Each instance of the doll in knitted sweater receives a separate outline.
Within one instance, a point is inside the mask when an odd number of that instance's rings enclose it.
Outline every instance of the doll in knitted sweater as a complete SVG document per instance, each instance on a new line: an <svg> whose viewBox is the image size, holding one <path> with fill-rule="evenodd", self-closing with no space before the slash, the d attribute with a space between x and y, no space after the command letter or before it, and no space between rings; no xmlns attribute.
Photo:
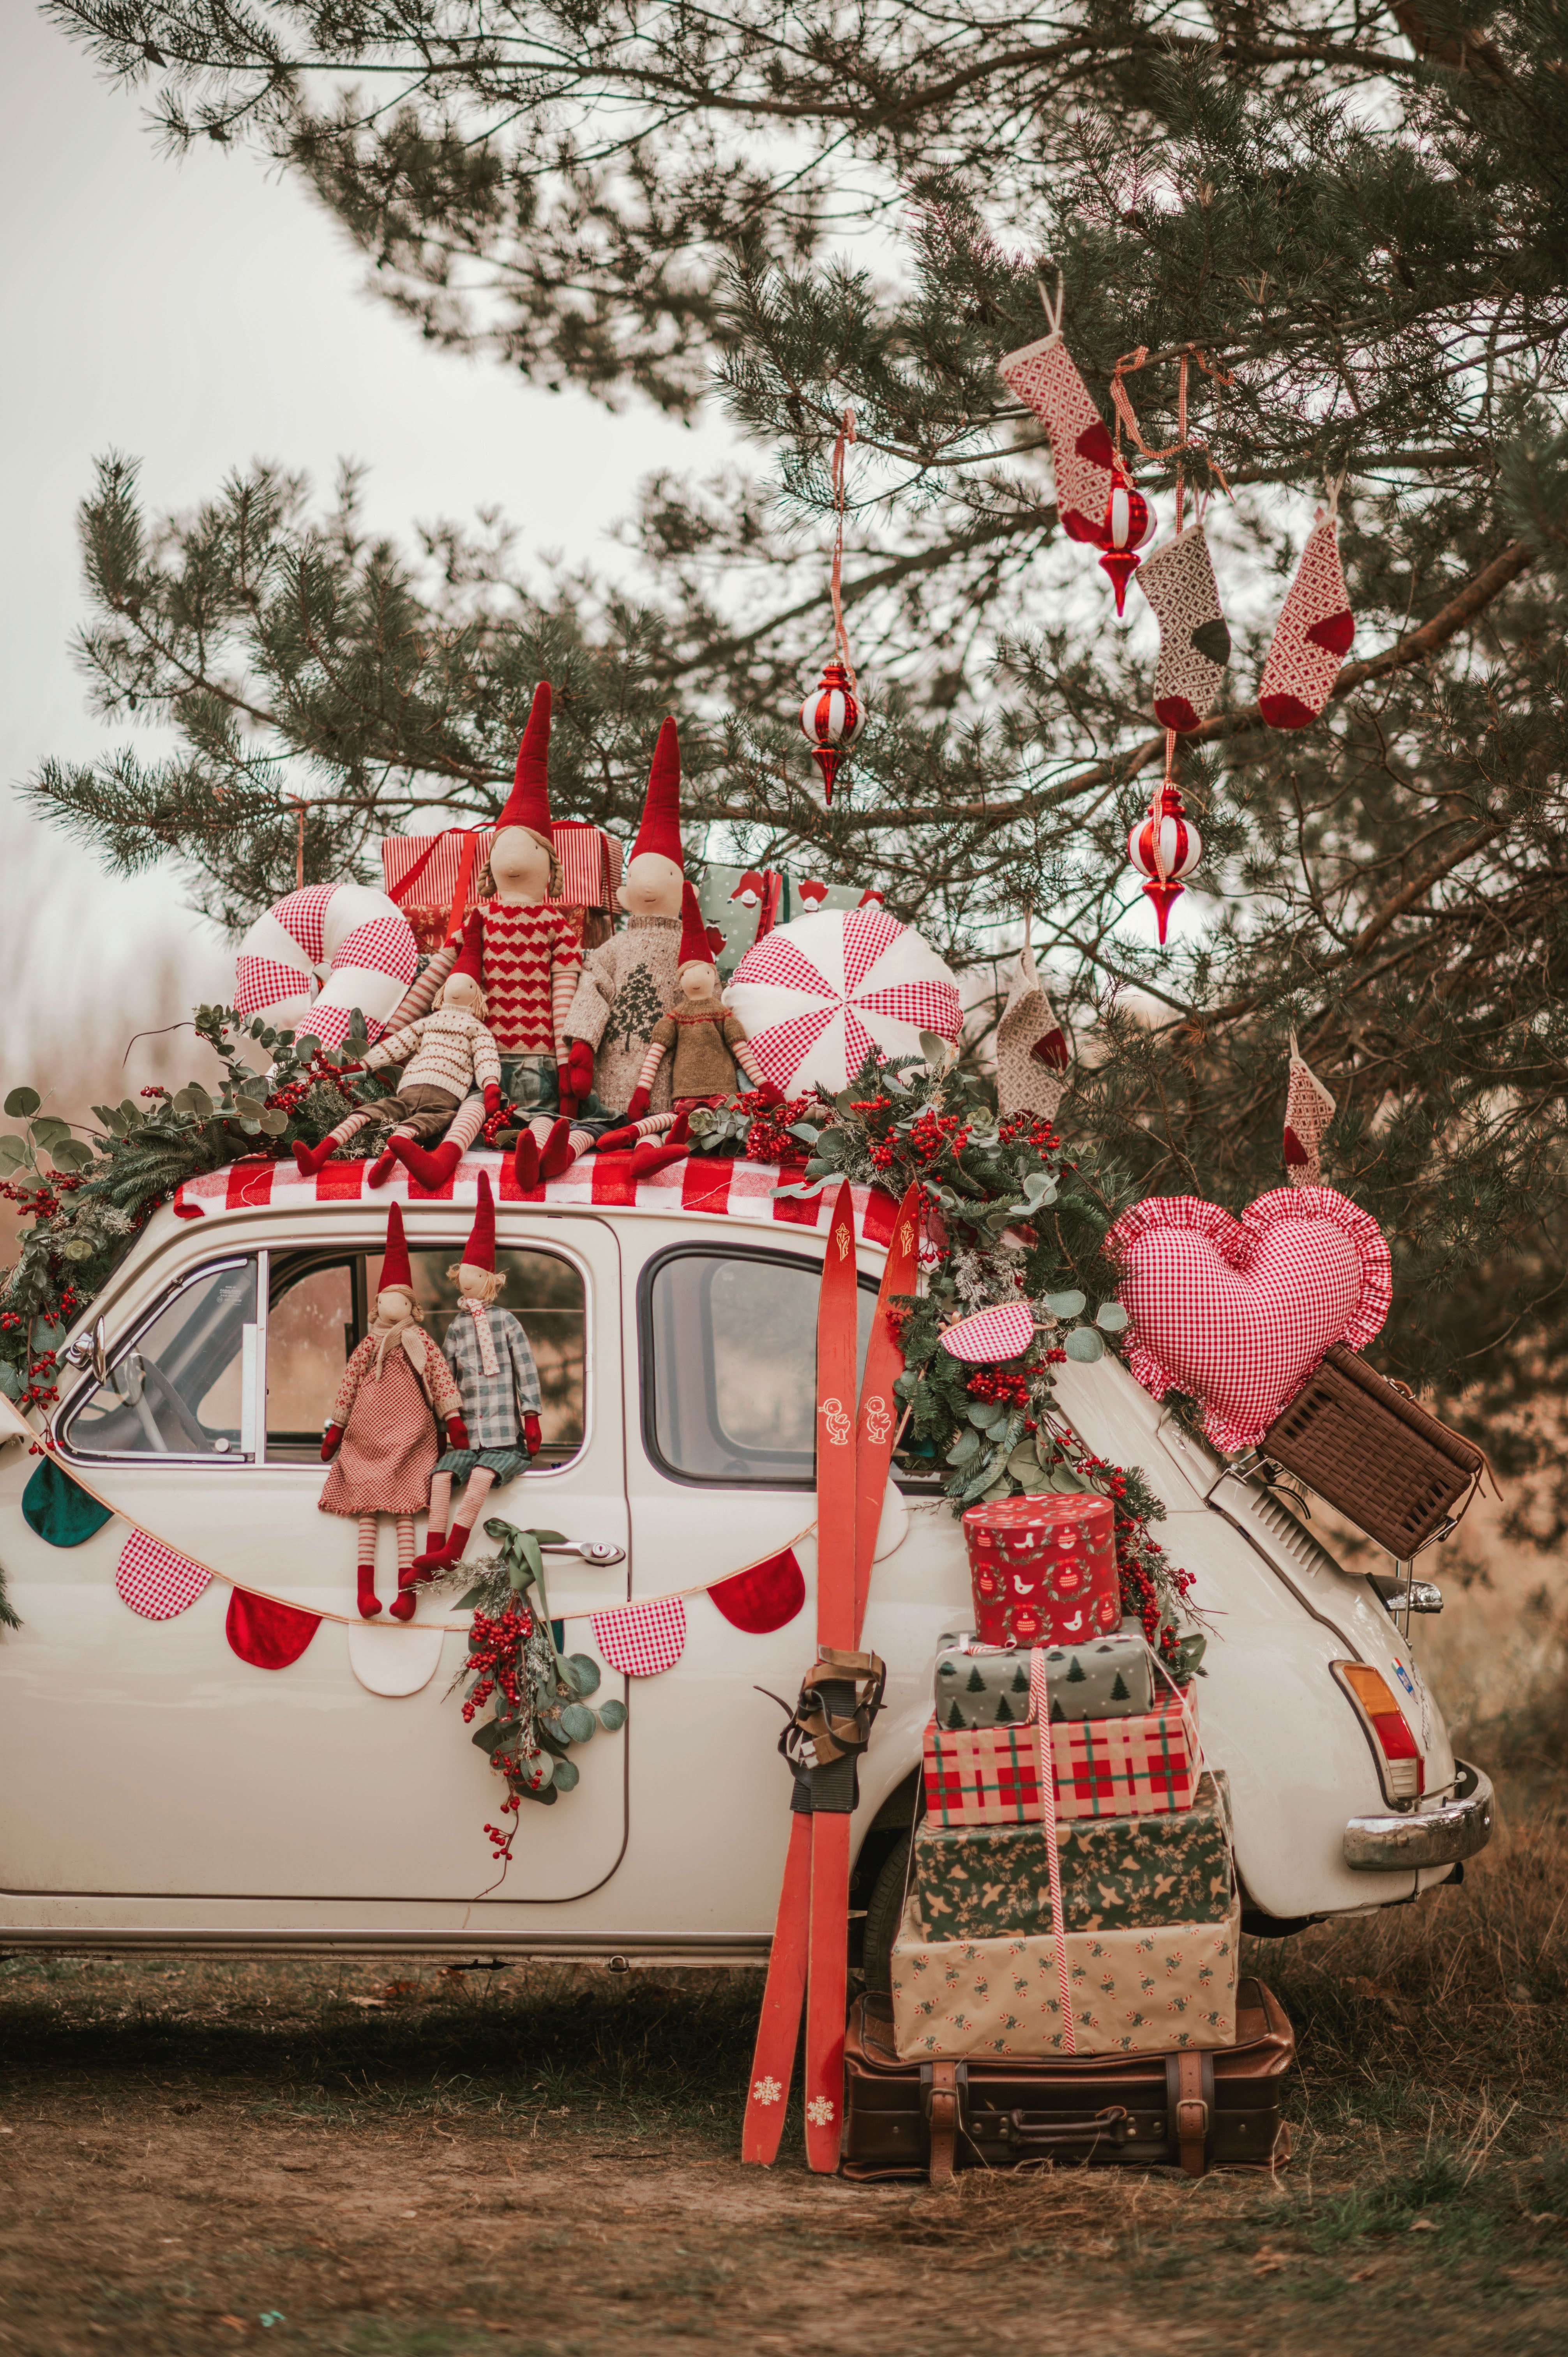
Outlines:
<svg viewBox="0 0 1568 2357"><path fill-rule="evenodd" d="M768 1086L738 1018L719 996L719 979L693 888L688 880L683 887L682 926L674 999L652 1030L635 1089L627 1107L628 1121L637 1123L650 1112L652 1088L667 1052L670 1056L672 1110L677 1118L701 1105L720 1104L736 1092L737 1066L754 1088Z"/></svg>
<svg viewBox="0 0 1568 2357"><path fill-rule="evenodd" d="M383 1185L399 1159L427 1187L446 1181L477 1133L484 1114L499 1109L501 1070L498 1045L484 1019L486 1002L480 985L478 920L470 916L462 952L442 986L435 1008L381 1039L363 1058L363 1069L372 1071L398 1063L405 1067L397 1094L359 1106L316 1147L295 1145L295 1162L303 1175L315 1176L343 1145L371 1125L392 1130L386 1146L367 1174L370 1186ZM424 1153L424 1141L439 1137L446 1141L436 1157ZM465 1136L450 1135L461 1114Z"/></svg>

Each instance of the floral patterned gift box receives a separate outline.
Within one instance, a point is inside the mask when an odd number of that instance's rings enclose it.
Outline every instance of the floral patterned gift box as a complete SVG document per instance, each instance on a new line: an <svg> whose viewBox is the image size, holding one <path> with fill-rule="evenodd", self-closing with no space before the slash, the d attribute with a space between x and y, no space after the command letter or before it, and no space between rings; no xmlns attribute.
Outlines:
<svg viewBox="0 0 1568 2357"><path fill-rule="evenodd" d="M1068 1932L1140 1929L1177 1920L1208 1921L1223 1917L1231 1900L1231 1871L1227 1814L1215 1777L1206 1773L1199 1779L1191 1810L1138 1817L1091 1817L1060 1825L1058 1850ZM1047 1846L1044 1824L946 1828L927 1819L915 1836L915 1884L925 1927L944 1939L986 1939L1048 1932L1052 1927Z"/></svg>
<svg viewBox="0 0 1568 2357"><path fill-rule="evenodd" d="M1168 1692L1153 1711L1123 1717L1066 1723L1052 1728L1058 1819L1140 1815L1190 1808L1200 1767L1196 1699L1190 1688L1182 1694ZM1040 1778L1035 1729L1032 1724L948 1730L931 1719L924 1733L924 1781L928 1813L940 1825L1023 1824L1041 1819Z"/></svg>
<svg viewBox="0 0 1568 2357"><path fill-rule="evenodd" d="M1240 1904L1235 1900L1219 1921L1176 1923L1142 1929L1068 1933L1062 1960L1052 1934L974 1941L932 1941L921 1919L918 1893L911 1891L893 1951L891 1984L897 2052L907 2062L945 2058L1058 2059L1061 2056L1222 2048L1235 2043Z"/></svg>

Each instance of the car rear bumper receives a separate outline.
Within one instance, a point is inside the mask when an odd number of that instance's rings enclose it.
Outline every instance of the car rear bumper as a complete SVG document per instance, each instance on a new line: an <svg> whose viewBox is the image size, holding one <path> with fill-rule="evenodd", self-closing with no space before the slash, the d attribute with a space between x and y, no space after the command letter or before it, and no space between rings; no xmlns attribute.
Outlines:
<svg viewBox="0 0 1568 2357"><path fill-rule="evenodd" d="M1345 1829L1344 1848L1345 1863L1353 1869L1370 1871L1437 1867L1458 1863L1478 1853L1489 1841L1493 1828L1493 1792L1489 1779L1471 1764L1457 1760L1455 1796L1422 1813L1370 1814L1351 1819Z"/></svg>

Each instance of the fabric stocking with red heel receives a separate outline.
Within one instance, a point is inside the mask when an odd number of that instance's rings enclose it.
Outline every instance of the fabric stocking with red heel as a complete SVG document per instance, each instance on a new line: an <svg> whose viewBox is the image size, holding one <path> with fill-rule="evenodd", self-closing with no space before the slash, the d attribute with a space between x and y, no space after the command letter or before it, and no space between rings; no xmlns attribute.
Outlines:
<svg viewBox="0 0 1568 2357"><path fill-rule="evenodd" d="M1269 726L1285 731L1308 726L1322 714L1353 638L1355 628L1337 547L1336 501L1326 511L1319 510L1277 624L1260 686L1258 705Z"/></svg>
<svg viewBox="0 0 1568 2357"><path fill-rule="evenodd" d="M1230 651L1230 636L1221 610L1212 561L1201 523L1195 522L1144 559L1135 577L1158 619L1161 643L1155 684L1154 713L1161 726L1179 732L1194 730L1211 708L1219 694Z"/></svg>
<svg viewBox="0 0 1568 2357"><path fill-rule="evenodd" d="M1059 522L1067 537L1099 546L1106 544L1106 514L1114 476L1114 453L1110 433L1063 341L1060 330L1061 307L1059 299L1055 308L1046 301L1050 332L1043 339L1004 356L997 371L1012 393L1026 403L1045 425L1049 437Z"/></svg>
<svg viewBox="0 0 1568 2357"><path fill-rule="evenodd" d="M431 1152L424 1148L413 1138L395 1132L389 1143L389 1153L406 1168L417 1183L427 1191L436 1191L451 1180L462 1158L462 1145L449 1137Z"/></svg>

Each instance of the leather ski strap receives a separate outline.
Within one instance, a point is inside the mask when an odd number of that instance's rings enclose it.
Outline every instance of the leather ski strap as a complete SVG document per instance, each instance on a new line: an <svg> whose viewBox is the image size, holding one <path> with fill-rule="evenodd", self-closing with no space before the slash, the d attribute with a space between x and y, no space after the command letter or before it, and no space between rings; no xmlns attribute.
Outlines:
<svg viewBox="0 0 1568 2357"><path fill-rule="evenodd" d="M856 1429L855 1493L856 1499L854 1645L860 1642L893 1450L900 1426L895 1384L906 1363L902 1346L894 1332L890 1312L893 1300L914 1293L918 1270L919 1188L911 1183L899 1206L879 1288L861 1386Z"/></svg>

